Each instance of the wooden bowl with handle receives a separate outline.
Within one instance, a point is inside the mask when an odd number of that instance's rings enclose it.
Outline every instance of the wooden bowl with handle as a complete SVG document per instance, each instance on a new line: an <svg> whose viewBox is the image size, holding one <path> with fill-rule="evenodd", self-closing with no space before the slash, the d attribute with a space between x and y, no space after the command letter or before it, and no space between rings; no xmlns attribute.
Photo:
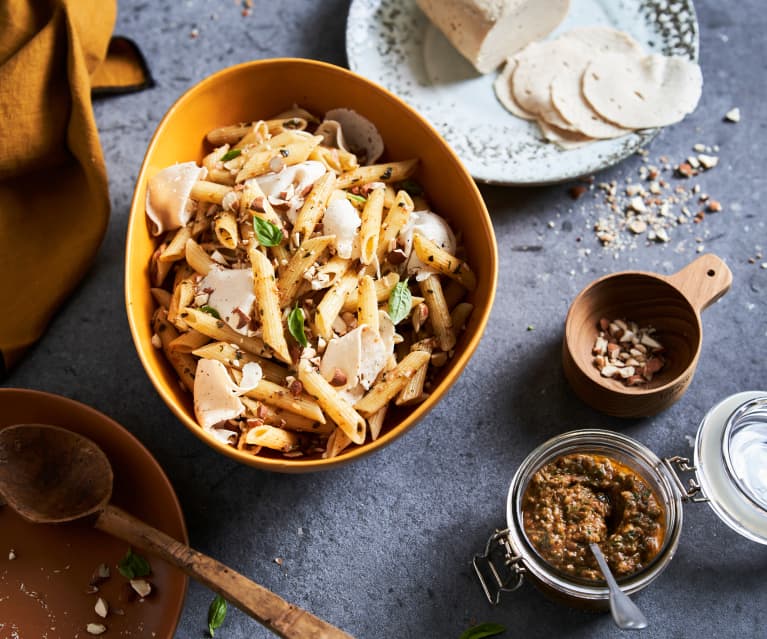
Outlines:
<svg viewBox="0 0 767 639"><path fill-rule="evenodd" d="M583 289L574 300L566 317L562 356L565 375L577 395L590 406L609 415L628 418L650 416L662 411L680 398L690 384L699 358L702 342L701 312L728 291L732 282L732 272L720 258L712 254L705 254L671 276L639 271L626 271L602 277ZM642 326L655 327L657 339L664 347L665 365L648 383L629 387L624 381L603 376L593 362L592 350L599 331L599 322L601 318L631 320Z"/></svg>

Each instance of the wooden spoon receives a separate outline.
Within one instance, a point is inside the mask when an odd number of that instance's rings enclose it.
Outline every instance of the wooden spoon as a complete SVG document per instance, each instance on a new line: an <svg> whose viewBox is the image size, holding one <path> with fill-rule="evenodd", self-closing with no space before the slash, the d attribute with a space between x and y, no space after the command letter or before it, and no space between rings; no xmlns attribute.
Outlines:
<svg viewBox="0 0 767 639"><path fill-rule="evenodd" d="M353 639L350 635L294 605L215 560L179 542L109 503L112 494L113 474L109 460L101 449L89 439L60 427L36 424L23 424L6 427L0 431L0 495L15 512L32 523L63 523L91 516L97 529L124 540L131 545L160 557L206 585L258 621L277 635L286 639Z"/></svg>
<svg viewBox="0 0 767 639"><path fill-rule="evenodd" d="M717 255L704 254L673 275L667 276L641 271L626 271L605 276L591 283L573 300L566 318L562 357L565 375L578 396L591 406L607 414L620 417L640 417L653 415L668 407L681 397L691 382L700 354L702 342L701 312L727 292L732 282L732 272ZM651 325L657 329L657 336L665 348L666 365L648 384L627 387L622 381L603 377L594 365L592 352L600 318L633 320L641 326Z"/></svg>

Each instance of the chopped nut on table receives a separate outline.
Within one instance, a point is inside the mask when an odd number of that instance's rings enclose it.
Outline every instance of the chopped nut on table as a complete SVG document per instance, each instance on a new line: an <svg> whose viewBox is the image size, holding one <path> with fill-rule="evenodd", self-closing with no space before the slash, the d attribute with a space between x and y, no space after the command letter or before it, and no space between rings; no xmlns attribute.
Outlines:
<svg viewBox="0 0 767 639"><path fill-rule="evenodd" d="M592 349L593 361L602 376L621 380L628 386L642 385L652 380L654 375L664 367L666 361L662 354L665 349L661 343L653 336L655 329L651 327L641 327L635 322L621 319L609 320L603 317L598 324L599 331Z"/></svg>

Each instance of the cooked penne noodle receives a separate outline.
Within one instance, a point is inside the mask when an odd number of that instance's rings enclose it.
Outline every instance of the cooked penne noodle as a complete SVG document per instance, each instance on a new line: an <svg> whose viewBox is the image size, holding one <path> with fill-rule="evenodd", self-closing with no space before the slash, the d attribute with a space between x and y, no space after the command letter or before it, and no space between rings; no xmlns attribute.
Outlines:
<svg viewBox="0 0 767 639"><path fill-rule="evenodd" d="M420 260L425 264L452 279L457 281L470 292L476 288L476 279L474 274L465 262L447 252L435 243L418 233L413 233L413 249Z"/></svg>
<svg viewBox="0 0 767 639"><path fill-rule="evenodd" d="M341 173L354 170L359 166L357 158L353 153L340 149L321 146L317 146L311 152L308 159L322 162L326 168L336 173Z"/></svg>
<svg viewBox="0 0 767 639"><path fill-rule="evenodd" d="M358 298L357 317L358 325L365 325L374 330L379 332L379 315L378 304L375 289L375 285L371 276L367 275L359 280L357 291L358 291Z"/></svg>
<svg viewBox="0 0 767 639"><path fill-rule="evenodd" d="M232 191L231 187L211 181L198 180L193 186L190 195L191 198L201 202L206 202L221 205L225 197Z"/></svg>
<svg viewBox="0 0 767 639"><path fill-rule="evenodd" d="M191 304L194 297L194 285L191 279L186 278L180 281L174 288L171 298L168 310L168 321L175 325L178 329L184 331L188 330L188 326L186 322L178 316L181 310Z"/></svg>
<svg viewBox="0 0 767 639"><path fill-rule="evenodd" d="M191 238L191 229L188 225L178 229L171 241L160 255L158 259L162 262L173 262L185 258L185 245L187 240Z"/></svg>
<svg viewBox="0 0 767 639"><path fill-rule="evenodd" d="M187 263L195 271L201 275L207 275L210 269L214 267L215 262L209 255L199 244L192 239L188 239L185 245L185 255Z"/></svg>
<svg viewBox="0 0 767 639"><path fill-rule="evenodd" d="M273 266L267 257L251 244L248 253L251 263L254 281L255 303L258 317L262 323L263 341L272 348L276 357L282 361L289 364L293 361L289 352L282 322L282 317L277 286Z"/></svg>
<svg viewBox="0 0 767 639"><path fill-rule="evenodd" d="M384 194L384 188L375 188L369 194L362 212L359 238L360 246L360 259L361 263L366 265L370 264L375 260L377 253L379 234L381 229Z"/></svg>
<svg viewBox="0 0 767 639"><path fill-rule="evenodd" d="M371 440L374 441L378 438L383 427L388 407L384 406L368 418L368 424Z"/></svg>
<svg viewBox="0 0 767 639"><path fill-rule="evenodd" d="M418 159L412 159L403 161L365 166L362 166L354 170L341 174L338 179L337 188L344 189L373 182L396 183L404 180L408 178L414 173L418 163Z"/></svg>
<svg viewBox="0 0 767 639"><path fill-rule="evenodd" d="M334 236L319 236L305 241L292 255L289 261L277 283L279 292L280 306L284 308L292 305L301 284L304 280L304 275L313 264L322 256L329 245L334 240Z"/></svg>
<svg viewBox="0 0 767 639"><path fill-rule="evenodd" d="M246 132L231 148L235 150L241 150L250 145L259 145L266 141L271 133L269 127L265 121L257 121L249 126ZM241 155L234 159L239 159L243 157L243 155Z"/></svg>
<svg viewBox="0 0 767 639"><path fill-rule="evenodd" d="M247 392L246 396L275 406L323 424L327 421L318 403L305 393L295 394L288 388L262 379L256 388Z"/></svg>
<svg viewBox="0 0 767 639"><path fill-rule="evenodd" d="M411 212L414 210L412 200L406 191L402 190L398 192L393 205L389 210L382 223L380 234L378 242L377 255L379 263L383 263L385 258L396 246L396 241L397 237L407 222Z"/></svg>
<svg viewBox="0 0 767 639"><path fill-rule="evenodd" d="M323 454L323 458L328 459L336 457L352 443L352 441L341 428L335 428L329 437L326 445L326 449Z"/></svg>
<svg viewBox="0 0 767 639"><path fill-rule="evenodd" d="M254 148L243 167L236 176L236 182L241 183L247 179L261 175L270 171L276 172L283 166L294 165L305 161L311 152L323 139L319 136L315 136L303 131L284 131Z"/></svg>
<svg viewBox="0 0 767 639"><path fill-rule="evenodd" d="M335 187L336 175L329 171L317 180L298 214L291 236L291 241L295 247L311 235L325 210L329 198Z"/></svg>
<svg viewBox="0 0 767 639"><path fill-rule="evenodd" d="M242 190L240 192L240 212L252 211L263 216L266 219L282 229L284 228L283 223L261 188L257 180L253 179L244 181Z"/></svg>
<svg viewBox="0 0 767 639"><path fill-rule="evenodd" d="M403 359L397 365L393 370L386 372L354 406L358 413L364 417L370 417L389 403L402 389L415 372L430 359L430 354L424 351L412 351Z"/></svg>
<svg viewBox="0 0 767 639"><path fill-rule="evenodd" d="M272 351L266 347L261 339L241 334L222 320L218 319L203 311L189 307L185 307L179 313L179 317L185 321L189 326L215 340L223 341L234 344L249 352L262 357L272 357Z"/></svg>
<svg viewBox="0 0 767 639"><path fill-rule="evenodd" d="M171 292L167 290L162 288L152 287L150 290L153 298L158 305L158 306L163 308L167 310L170 304L172 296Z"/></svg>
<svg viewBox="0 0 767 639"><path fill-rule="evenodd" d="M170 342L169 348L175 351L186 353L190 353L210 342L210 338L207 336L194 330L190 330L181 334Z"/></svg>
<svg viewBox="0 0 767 639"><path fill-rule="evenodd" d="M262 370L264 379L277 384L284 384L287 374L287 370L275 362L238 348L231 343L219 341L206 344L195 349L192 354L200 358L213 359L221 362L227 366L238 369L251 362L259 364Z"/></svg>
<svg viewBox="0 0 767 639"><path fill-rule="evenodd" d="M456 305L451 312L451 318L452 326L454 331L461 331L465 329L465 324L474 308L473 304L463 302Z"/></svg>
<svg viewBox="0 0 767 639"><path fill-rule="evenodd" d="M376 297L378 303L382 303L387 301L392 291L400 279L396 272L392 272L374 281ZM358 305L358 291L354 290L349 293L341 309L347 311L356 312Z"/></svg>
<svg viewBox="0 0 767 639"><path fill-rule="evenodd" d="M317 307L315 315L315 329L317 334L327 340L332 336L332 324L338 316L341 310L346 297L357 285L358 277L356 273L348 271L325 293L323 298Z"/></svg>
<svg viewBox="0 0 767 639"><path fill-rule="evenodd" d="M222 211L218 217L214 220L214 231L220 243L225 247L231 249L236 249L239 242L239 236L237 219L232 211Z"/></svg>
<svg viewBox="0 0 767 639"><path fill-rule="evenodd" d="M427 359L423 365L409 378L394 402L398 405L409 405L422 402L426 397L424 393L424 385L427 375L430 359ZM420 351L425 352L431 355L434 345L434 339L428 338L415 343L411 347L411 351Z"/></svg>
<svg viewBox="0 0 767 639"><path fill-rule="evenodd" d="M154 251L150 259L150 278L153 285L160 287L165 280L174 263L167 261L164 262L159 259L167 248L167 244L163 243Z"/></svg>
<svg viewBox="0 0 767 639"><path fill-rule="evenodd" d="M299 362L298 378L306 391L315 398L325 412L354 443L359 444L364 443L366 431L366 422L348 402L339 396L336 391L325 378L312 368L311 364L305 360Z"/></svg>
<svg viewBox="0 0 767 639"><path fill-rule="evenodd" d="M236 144L239 140L251 130L252 124L238 124L219 127L208 132L206 136L207 141L214 147L219 147L227 144L230 145Z"/></svg>
<svg viewBox="0 0 767 639"><path fill-rule="evenodd" d="M449 310L446 303L439 278L434 275L430 275L425 279L418 283L429 311L429 319L435 335L438 339L441 350L448 352L455 346L456 339Z"/></svg>
<svg viewBox="0 0 767 639"><path fill-rule="evenodd" d="M297 449L300 441L298 435L292 432L279 428L265 424L260 426L256 426L248 430L245 435L245 442L250 445L259 446L283 452L289 452Z"/></svg>
<svg viewBox="0 0 767 639"><path fill-rule="evenodd" d="M167 319L166 312L159 308L153 315L152 323L153 333L159 337L164 354L176 372L183 386L190 391L194 388L194 378L196 369L197 361L194 357L187 353L180 352L170 348L171 342L176 339L179 335L175 328Z"/></svg>

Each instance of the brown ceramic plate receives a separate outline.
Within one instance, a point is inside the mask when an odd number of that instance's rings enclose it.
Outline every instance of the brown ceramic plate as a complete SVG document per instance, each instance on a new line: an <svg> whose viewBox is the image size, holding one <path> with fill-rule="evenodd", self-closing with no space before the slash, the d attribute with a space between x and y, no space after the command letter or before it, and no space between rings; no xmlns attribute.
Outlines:
<svg viewBox="0 0 767 639"><path fill-rule="evenodd" d="M54 525L36 525L25 522L7 507L0 507L0 637L45 638L89 636L85 630L87 623L103 623L108 629L104 636L169 639L173 637L182 609L188 581L186 576L155 558L148 557L152 568L151 580L156 591L143 601L124 601L122 590L127 582L115 567L129 548L127 544L81 523ZM67 398L31 390L0 389L0 429L16 423L42 423L60 426L89 437L105 451L114 469L114 503L177 539L187 542L187 533L180 505L169 481L158 463L138 440L121 426L100 412ZM92 574L101 562L110 566L111 577L98 587L99 594L86 593ZM98 595L109 603L111 611L103 621L93 611ZM113 612L122 608L122 616ZM8 557L12 549L15 559Z"/></svg>

